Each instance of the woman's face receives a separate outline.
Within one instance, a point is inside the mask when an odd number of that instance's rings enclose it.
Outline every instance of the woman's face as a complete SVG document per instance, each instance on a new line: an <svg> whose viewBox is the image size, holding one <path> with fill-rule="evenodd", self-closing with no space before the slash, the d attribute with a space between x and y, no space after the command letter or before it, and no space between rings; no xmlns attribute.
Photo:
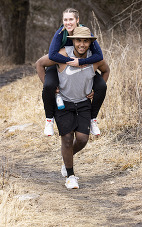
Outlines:
<svg viewBox="0 0 142 227"><path fill-rule="evenodd" d="M77 26L78 21L79 23L79 18L77 19L75 18L74 13L71 13L67 12L63 14L63 23L65 28L68 32L69 34L73 32L73 31Z"/></svg>

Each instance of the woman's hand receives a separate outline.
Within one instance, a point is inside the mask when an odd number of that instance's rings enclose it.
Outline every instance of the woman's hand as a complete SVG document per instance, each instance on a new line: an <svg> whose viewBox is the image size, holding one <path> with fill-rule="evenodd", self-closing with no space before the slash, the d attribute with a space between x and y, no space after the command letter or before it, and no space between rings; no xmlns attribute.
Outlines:
<svg viewBox="0 0 142 227"><path fill-rule="evenodd" d="M55 93L59 93L59 88L57 86Z"/></svg>
<svg viewBox="0 0 142 227"><path fill-rule="evenodd" d="M94 91L92 89L92 92L86 96L88 98L92 100L94 95Z"/></svg>
<svg viewBox="0 0 142 227"><path fill-rule="evenodd" d="M73 61L66 62L67 65L75 67L83 68L88 66L88 64L80 65L79 64L79 59L74 57L71 58L75 60Z"/></svg>
<svg viewBox="0 0 142 227"><path fill-rule="evenodd" d="M72 57L72 59L75 59L72 61L66 62L66 64L72 66L79 67L79 59L77 58Z"/></svg>

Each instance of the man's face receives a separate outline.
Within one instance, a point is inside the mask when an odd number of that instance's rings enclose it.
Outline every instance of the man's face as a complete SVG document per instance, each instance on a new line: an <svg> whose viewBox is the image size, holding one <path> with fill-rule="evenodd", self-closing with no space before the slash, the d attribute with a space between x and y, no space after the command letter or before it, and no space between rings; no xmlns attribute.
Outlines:
<svg viewBox="0 0 142 227"><path fill-rule="evenodd" d="M89 47L91 43L91 39L87 38L77 38L73 39L74 48L75 50L75 54L80 55L81 55L81 56L85 54L89 48Z"/></svg>

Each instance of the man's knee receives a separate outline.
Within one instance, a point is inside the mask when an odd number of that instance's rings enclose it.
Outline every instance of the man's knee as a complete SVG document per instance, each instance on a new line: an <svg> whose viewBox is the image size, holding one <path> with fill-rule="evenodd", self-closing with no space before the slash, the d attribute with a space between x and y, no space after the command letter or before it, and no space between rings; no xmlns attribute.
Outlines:
<svg viewBox="0 0 142 227"><path fill-rule="evenodd" d="M64 136L62 136L62 143L66 148L70 147L73 143L73 133L69 133Z"/></svg>
<svg viewBox="0 0 142 227"><path fill-rule="evenodd" d="M84 146L87 144L89 136L85 134L79 134L81 135L77 135L76 138L77 142L81 145L85 145Z"/></svg>

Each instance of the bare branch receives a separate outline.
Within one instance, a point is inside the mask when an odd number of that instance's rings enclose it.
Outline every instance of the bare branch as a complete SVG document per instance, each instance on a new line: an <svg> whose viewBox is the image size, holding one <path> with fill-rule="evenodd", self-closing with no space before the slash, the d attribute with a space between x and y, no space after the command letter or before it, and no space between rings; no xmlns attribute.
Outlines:
<svg viewBox="0 0 142 227"><path fill-rule="evenodd" d="M116 15L112 17L112 19L116 17L121 15L122 14L128 9L132 7L132 6L141 2L142 2L142 0L140 0L140 1L132 3L132 4L123 10L123 11Z"/></svg>
<svg viewBox="0 0 142 227"><path fill-rule="evenodd" d="M114 27L113 25L109 30L110 31L111 30L119 24L126 20L127 19L132 15L130 13L128 16L122 19L115 24L114 23ZM133 14L138 12L139 11L142 12L141 9L142 11L142 8L141 8L139 9L138 9L134 11L133 10Z"/></svg>

